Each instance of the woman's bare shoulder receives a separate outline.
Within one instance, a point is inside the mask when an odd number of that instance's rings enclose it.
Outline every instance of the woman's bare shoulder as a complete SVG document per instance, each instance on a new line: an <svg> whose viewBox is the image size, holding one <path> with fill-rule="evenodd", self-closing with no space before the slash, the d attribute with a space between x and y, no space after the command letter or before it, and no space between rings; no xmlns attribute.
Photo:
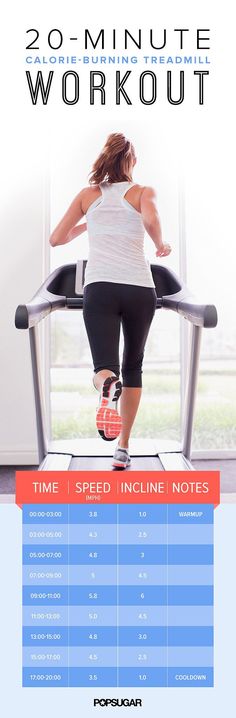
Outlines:
<svg viewBox="0 0 236 718"><path fill-rule="evenodd" d="M91 203L97 199L101 193L101 191L99 185L88 185L82 189L80 193L81 197L81 204L85 215Z"/></svg>
<svg viewBox="0 0 236 718"><path fill-rule="evenodd" d="M156 191L153 186L147 185L143 185L136 183L134 184L132 189L136 192L137 196L141 197L141 196L145 195L146 196L154 196L156 193Z"/></svg>
<svg viewBox="0 0 236 718"><path fill-rule="evenodd" d="M86 195L90 196L100 191L100 188L98 184L91 184L93 185L88 185L82 188L81 193L81 195L86 196Z"/></svg>
<svg viewBox="0 0 236 718"><path fill-rule="evenodd" d="M135 183L134 187L137 187L138 190L142 192L144 191L149 192L155 192L155 190L153 186L147 185L143 185L136 183Z"/></svg>

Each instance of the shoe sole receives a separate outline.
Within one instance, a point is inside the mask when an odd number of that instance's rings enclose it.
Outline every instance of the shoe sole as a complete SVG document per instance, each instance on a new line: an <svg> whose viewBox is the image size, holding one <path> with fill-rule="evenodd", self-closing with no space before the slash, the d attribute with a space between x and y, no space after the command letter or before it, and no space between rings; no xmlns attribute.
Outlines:
<svg viewBox="0 0 236 718"><path fill-rule="evenodd" d="M125 462L114 461L112 464L113 467L116 468L122 468L124 469L128 467L129 465L130 467L131 462L123 463Z"/></svg>
<svg viewBox="0 0 236 718"><path fill-rule="evenodd" d="M112 380L108 377L103 384L103 388L101 404L96 415L96 424L98 432L103 439L107 441L114 441L120 434L122 426L122 420L117 410L112 407L112 402L118 401L122 391L122 385L120 381L112 379ZM114 382L116 385L116 390L111 400L111 388L114 388Z"/></svg>

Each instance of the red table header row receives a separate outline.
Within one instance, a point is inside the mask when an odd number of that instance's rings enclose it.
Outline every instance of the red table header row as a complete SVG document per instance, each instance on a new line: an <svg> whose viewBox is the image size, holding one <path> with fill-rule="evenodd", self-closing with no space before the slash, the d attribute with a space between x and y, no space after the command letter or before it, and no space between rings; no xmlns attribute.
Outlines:
<svg viewBox="0 0 236 718"><path fill-rule="evenodd" d="M83 471L62 472L52 471L45 472L35 471L17 471L16 476L16 501L17 505L36 503L86 503L90 504L111 503L184 503L211 504L218 505L220 501L220 475L218 471L195 471L191 472L177 471L166 472L144 471L121 472Z"/></svg>

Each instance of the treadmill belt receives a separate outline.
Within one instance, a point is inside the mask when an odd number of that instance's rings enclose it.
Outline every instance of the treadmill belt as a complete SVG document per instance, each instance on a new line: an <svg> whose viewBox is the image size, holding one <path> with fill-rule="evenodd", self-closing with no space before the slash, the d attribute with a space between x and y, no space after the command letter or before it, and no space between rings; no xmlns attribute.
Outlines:
<svg viewBox="0 0 236 718"><path fill-rule="evenodd" d="M112 468L112 457L72 457L68 470L73 471L91 470L92 471L120 471L121 469ZM136 456L131 458L131 465L124 471L165 471L158 456Z"/></svg>

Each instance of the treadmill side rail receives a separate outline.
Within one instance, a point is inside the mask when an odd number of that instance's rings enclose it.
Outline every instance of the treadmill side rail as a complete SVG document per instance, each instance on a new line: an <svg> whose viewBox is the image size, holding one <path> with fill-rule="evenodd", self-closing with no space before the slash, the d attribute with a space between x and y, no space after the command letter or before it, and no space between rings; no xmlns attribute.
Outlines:
<svg viewBox="0 0 236 718"><path fill-rule="evenodd" d="M47 454L48 449L48 445L46 429L46 421L44 400L42 386L41 373L40 369L41 365L39 353L38 327L33 327L29 329L29 333L31 356L34 392L36 416L37 438L39 463L41 463Z"/></svg>
<svg viewBox="0 0 236 718"><path fill-rule="evenodd" d="M191 454L191 448L193 428L194 414L197 390L198 373L199 367L200 351L202 328L198 326L192 325L192 332L191 341L188 358L188 372L186 394L185 398L184 417L183 440L183 454L186 459L190 460Z"/></svg>

